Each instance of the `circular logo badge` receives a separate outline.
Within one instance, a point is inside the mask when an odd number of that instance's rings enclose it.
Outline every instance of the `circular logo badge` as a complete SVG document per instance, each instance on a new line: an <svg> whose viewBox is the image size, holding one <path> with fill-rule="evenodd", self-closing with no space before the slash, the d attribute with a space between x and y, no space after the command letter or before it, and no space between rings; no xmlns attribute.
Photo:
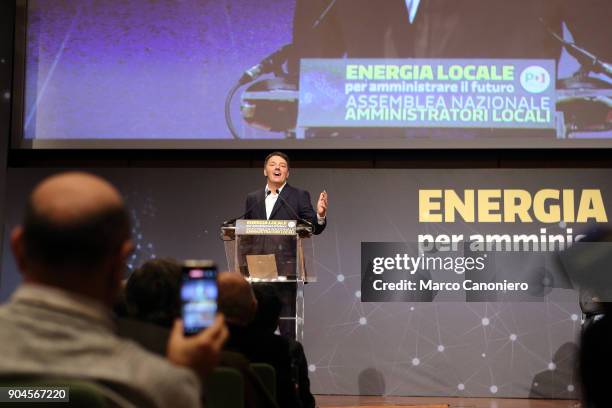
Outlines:
<svg viewBox="0 0 612 408"><path fill-rule="evenodd" d="M293 221L289 221L291 222L287 222L289 223L287 224L289 228L292 228L296 226L296 223Z"/></svg>
<svg viewBox="0 0 612 408"><path fill-rule="evenodd" d="M534 93L539 93L543 92L549 88L551 80L550 75L547 70L540 66L533 65L528 67L523 70L520 76L520 81L522 86L527 92Z"/></svg>

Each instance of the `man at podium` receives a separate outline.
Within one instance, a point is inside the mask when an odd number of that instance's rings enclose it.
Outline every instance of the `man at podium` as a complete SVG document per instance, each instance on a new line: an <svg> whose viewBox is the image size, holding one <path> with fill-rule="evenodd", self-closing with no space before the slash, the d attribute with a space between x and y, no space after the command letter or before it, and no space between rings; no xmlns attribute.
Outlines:
<svg viewBox="0 0 612 408"><path fill-rule="evenodd" d="M312 225L314 235L320 234L326 228L326 213L328 200L326 191L321 192L318 200L316 214L310 200L310 194L306 191L290 186L287 182L289 175L289 159L287 155L281 152L272 152L265 158L263 173L267 181L265 188L249 193L246 200L246 210L245 219L295 220Z"/></svg>
<svg viewBox="0 0 612 408"><path fill-rule="evenodd" d="M286 182L289 176L289 157L284 153L276 151L268 155L265 159L263 173L266 178L266 186L248 194L246 200L246 206L245 219L294 220L311 228L314 235L320 234L326 228L326 214L328 203L327 191L320 192L315 211L312 205L309 192L293 187ZM250 243L251 253L274 254L276 261L278 275L286 277L290 280L296 278L296 252L295 241L283 236L270 236ZM291 282L276 284L284 304L280 317L295 317L296 305L296 282ZM295 338L295 321L283 319L280 326L282 334Z"/></svg>

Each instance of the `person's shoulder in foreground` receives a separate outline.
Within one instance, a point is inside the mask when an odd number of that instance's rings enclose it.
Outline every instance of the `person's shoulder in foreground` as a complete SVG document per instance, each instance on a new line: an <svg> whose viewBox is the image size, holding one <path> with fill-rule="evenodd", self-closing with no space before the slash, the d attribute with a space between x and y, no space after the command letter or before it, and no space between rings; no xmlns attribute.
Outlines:
<svg viewBox="0 0 612 408"><path fill-rule="evenodd" d="M120 285L126 260L132 250L129 217L118 192L107 182L96 176L75 172L52 176L42 181L34 190L29 200L23 224L12 231L11 244L16 262L23 275L23 283L15 292L8 303L0 308L0 352L4 356L0 361L0 376L7 378L18 376L33 376L86 379L99 386L109 400L120 406L201 406L200 380L195 374L206 375L215 365L227 333L222 316L218 317L213 326L199 335L188 338L183 336L181 321L176 322L169 340L167 359L157 357L130 341L121 339L115 333L115 327L110 310Z"/></svg>
<svg viewBox="0 0 612 408"><path fill-rule="evenodd" d="M0 351L7 357L0 360L0 375L8 377L33 376L86 379L99 384L105 396L121 405L123 400L139 406L166 406L178 401L183 406L200 406L200 382L191 370L172 365L166 360L149 353L133 342L115 336L113 322L109 314L103 312L93 301L56 288L25 283L14 293L9 303L0 307Z"/></svg>

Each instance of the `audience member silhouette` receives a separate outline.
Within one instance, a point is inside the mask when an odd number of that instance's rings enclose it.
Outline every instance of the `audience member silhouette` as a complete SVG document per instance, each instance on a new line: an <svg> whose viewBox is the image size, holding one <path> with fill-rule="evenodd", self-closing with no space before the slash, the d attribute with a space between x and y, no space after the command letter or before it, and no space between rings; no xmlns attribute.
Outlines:
<svg viewBox="0 0 612 408"><path fill-rule="evenodd" d="M244 354L251 362L259 362L269 364L275 368L277 384L277 402L280 407L300 407L294 383L292 379L291 356L289 343L286 338L269 334L263 331L255 330L250 326L256 315L257 303L250 284L244 278L240 273L227 272L219 275L219 309L227 318L228 328L230 332L230 337L224 349Z"/></svg>
<svg viewBox="0 0 612 408"><path fill-rule="evenodd" d="M36 186L29 199L23 224L11 232L11 245L15 259L24 279L9 301L0 308L0 375L4 377L35 376L85 379L93 382L114 406L160 407L175 406L191 407L202 405L200 382L195 374L205 377L217 364L221 347L228 335L222 316L218 317L212 326L195 337L184 337L181 321L175 321L168 343L166 358L159 357L116 335L111 309L120 285L127 258L132 250L129 218L120 195L114 187L99 177L85 173L71 172L49 177Z"/></svg>
<svg viewBox="0 0 612 408"><path fill-rule="evenodd" d="M282 301L274 284L268 283L257 283L253 285L253 289L257 302L257 310L254 320L251 325L252 329L260 334L262 338L281 337L275 333L278 327L282 306ZM298 403L297 407L304 408L314 408L316 405L314 397L310 391L310 383L308 375L308 363L301 343L290 338L284 338L288 342L291 359L291 376L298 398Z"/></svg>
<svg viewBox="0 0 612 408"><path fill-rule="evenodd" d="M124 336L136 341L152 352L165 353L163 349L168 335L170 322L180 316L181 310L180 288L181 280L181 267L177 260L170 258L160 258L147 261L132 273L125 286L125 308L128 316L119 319L119 333ZM273 408L277 407L276 403L268 394L260 380L250 366L250 361L239 353L228 351L223 351L220 356L219 366L234 368L240 371L244 378L245 392L245 408Z"/></svg>

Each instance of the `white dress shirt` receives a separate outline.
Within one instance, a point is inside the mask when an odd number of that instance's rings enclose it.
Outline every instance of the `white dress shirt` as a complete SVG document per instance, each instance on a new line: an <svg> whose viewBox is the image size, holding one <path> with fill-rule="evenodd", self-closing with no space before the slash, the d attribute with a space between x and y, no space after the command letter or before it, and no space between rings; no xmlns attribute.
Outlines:
<svg viewBox="0 0 612 408"><path fill-rule="evenodd" d="M266 183L265 190L266 197L265 199L266 219L270 219L271 214L275 204L278 199L278 197L286 185L286 181L278 190L279 191L278 195L275 191L270 190ZM325 222L325 217L320 217L318 213L315 209L315 213L317 214L317 223L322 226ZM268 190L270 192L268 195Z"/></svg>
<svg viewBox="0 0 612 408"><path fill-rule="evenodd" d="M418 0L405 0L407 8L409 19L410 24L414 23L414 22L420 1Z"/></svg>
<svg viewBox="0 0 612 408"><path fill-rule="evenodd" d="M266 218L269 220L273 209L275 204L278 199L279 194L281 193L286 184L286 182L278 189L279 193L277 195L276 191L271 191L266 183L265 192L267 195L265 199L266 214ZM268 194L268 191L270 191L270 194Z"/></svg>

